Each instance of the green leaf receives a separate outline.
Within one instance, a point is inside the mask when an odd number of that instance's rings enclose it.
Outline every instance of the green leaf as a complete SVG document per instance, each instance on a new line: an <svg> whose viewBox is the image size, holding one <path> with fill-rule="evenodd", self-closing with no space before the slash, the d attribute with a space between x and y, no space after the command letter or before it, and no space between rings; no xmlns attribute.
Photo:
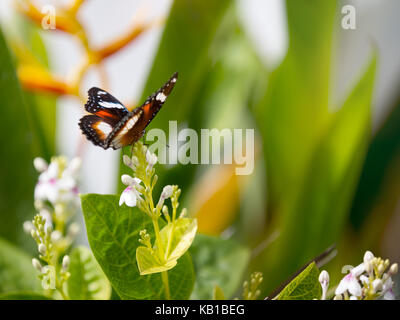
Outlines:
<svg viewBox="0 0 400 320"><path fill-rule="evenodd" d="M150 274L157 273L169 270L175 267L177 263L176 259L171 260L167 260L163 262L159 260L153 249L147 247L141 246L136 249L136 257L138 265L139 270L141 275L146 275Z"/></svg>
<svg viewBox="0 0 400 320"><path fill-rule="evenodd" d="M76 300L106 300L110 299L111 293L111 285L89 249L82 246L80 246L73 249L70 255L70 264L69 271L71 275L68 281L68 294L71 299Z"/></svg>
<svg viewBox="0 0 400 320"><path fill-rule="evenodd" d="M33 267L30 257L18 248L4 240L0 239L0 293L24 291L41 291L40 282L38 278L38 272Z"/></svg>
<svg viewBox="0 0 400 320"><path fill-rule="evenodd" d="M53 300L51 298L39 293L33 292L23 291L19 291L21 292L13 292L2 294L0 294L0 300Z"/></svg>
<svg viewBox="0 0 400 320"><path fill-rule="evenodd" d="M0 146L6 155L0 158L0 178L1 182L0 187L0 236L14 242L19 242L21 246L27 247L27 238L20 238L23 222L33 216L33 193L35 177L34 169L32 163L33 159L31 147L33 138L26 105L23 96L8 49L4 40L1 30L0 31L0 98L1 102L0 115L2 122L0 129Z"/></svg>
<svg viewBox="0 0 400 320"><path fill-rule="evenodd" d="M220 287L228 298L232 297L241 284L242 279L250 258L250 250L240 245L236 242L232 240L225 240L215 237L198 234L190 249L193 259L197 276L194 290L191 297L193 299L213 299L213 289L216 285Z"/></svg>
<svg viewBox="0 0 400 320"><path fill-rule="evenodd" d="M278 296L277 299L280 300L307 300L320 299L322 292L321 286L318 279L319 275L319 271L314 262L313 262L284 288Z"/></svg>
<svg viewBox="0 0 400 320"><path fill-rule="evenodd" d="M106 195L89 194L81 196L82 204L89 242L94 255L118 295L123 299L165 299L164 287L161 278L161 274L140 275L135 256L139 243L139 232L144 229L154 238L153 227L150 218L136 208L118 205L119 197L115 195ZM168 272L171 299L188 299L193 289L195 278L193 266L190 255L187 253L180 258L176 267Z"/></svg>
<svg viewBox="0 0 400 320"><path fill-rule="evenodd" d="M156 247L150 248L143 246L138 247L136 254L139 269L141 275L156 273L166 271L172 269L177 264L177 260L186 253L193 241L197 230L197 223L196 219L186 218L176 219L174 223L168 223L160 232L161 245L168 251L168 255L166 256L165 261L160 261L160 260L155 253Z"/></svg>

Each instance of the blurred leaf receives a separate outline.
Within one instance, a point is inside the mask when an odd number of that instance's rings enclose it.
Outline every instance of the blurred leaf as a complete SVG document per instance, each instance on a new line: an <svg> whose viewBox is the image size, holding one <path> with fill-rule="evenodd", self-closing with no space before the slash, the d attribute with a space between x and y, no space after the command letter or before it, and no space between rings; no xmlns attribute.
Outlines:
<svg viewBox="0 0 400 320"><path fill-rule="evenodd" d="M271 196L270 208L276 218L274 227L280 231L279 239L264 251L253 266L253 270L263 270L266 279L273 275L271 281L263 283L265 294L312 257L336 241L338 236L342 230L364 159L365 153L370 136L371 103L375 78L376 58L372 59L367 69L340 110L334 113L328 111L327 97L329 85L330 48L330 42L336 1L315 2L311 8L307 1L291 1L287 1L291 41L289 52L285 61L275 74L276 80L271 80L261 119L267 121L264 132L264 142L266 150L269 197ZM301 45L302 40L312 38L311 44ZM312 27L323 24L322 29ZM302 56L309 50L309 57Z"/></svg>
<svg viewBox="0 0 400 320"><path fill-rule="evenodd" d="M41 291L40 283L36 273L38 273L32 266L31 258L19 249L11 244L1 239L0 240L0 293L16 292L23 291Z"/></svg>
<svg viewBox="0 0 400 320"><path fill-rule="evenodd" d="M158 50L144 89L141 101L157 89L175 72L179 71L179 79L173 91L163 107L147 129L160 128L168 135L169 129L169 121L175 120L179 123L188 119L200 110L195 109L197 101L202 94L202 88L212 61L208 53L220 22L229 5L233 2L229 0L210 1L196 0L174 0L164 30ZM170 170L160 166L158 174L160 178L159 186L165 185L165 180L169 184L178 184L182 189L189 182L194 173L194 166L187 166L183 167L178 165ZM121 164L120 173L127 173L125 166ZM168 175L162 173L168 170ZM124 186L120 183L121 191ZM127 147L125 153L129 152Z"/></svg>
<svg viewBox="0 0 400 320"><path fill-rule="evenodd" d="M229 165L223 166L221 165L210 168L198 181L194 186L192 192L193 192L192 199L190 203L193 214L198 220L199 232L206 234L217 236L229 226L233 221L238 208L239 198L238 176L235 173L235 165Z"/></svg>
<svg viewBox="0 0 400 320"><path fill-rule="evenodd" d="M198 234L190 250L193 258L196 274L196 280L195 287L192 294L191 299L213 299L213 288L218 285L228 298L232 297L241 284L242 279L250 258L250 251L245 247L232 240L225 240L215 237Z"/></svg>
<svg viewBox="0 0 400 320"><path fill-rule="evenodd" d="M223 290L217 285L215 285L213 295L213 300L226 300Z"/></svg>
<svg viewBox="0 0 400 320"><path fill-rule="evenodd" d="M35 132L34 151L36 156L40 156L50 161L50 158L56 154L56 106L57 100L56 96L36 93L25 91L31 114L33 127ZM31 52L38 60L42 64L47 68L49 68L49 63L46 48L39 32L39 28L32 24L28 24L26 27L26 43Z"/></svg>
<svg viewBox="0 0 400 320"><path fill-rule="evenodd" d="M263 258L269 261L267 267L270 272L291 273L304 262L336 241L343 228L344 224L361 170L370 136L371 105L376 67L376 57L371 60L367 70L341 109L335 116L331 126L315 153L310 163L304 183L301 187L299 195L284 214L281 221L281 236L271 247L271 251ZM273 262L266 259L274 257Z"/></svg>
<svg viewBox="0 0 400 320"><path fill-rule="evenodd" d="M139 232L144 229L154 238L153 226L150 219L136 208L132 208L125 206L119 207L119 197L114 195L104 195L88 194L81 197L89 242L94 255L117 293L123 299L164 299L164 288L160 274L140 276L135 256L136 250L139 245ZM171 296L172 299L187 299L192 291L195 278L191 256L187 253L179 259L177 266L168 272Z"/></svg>
<svg viewBox="0 0 400 320"><path fill-rule="evenodd" d="M5 154L0 161L1 172L0 175L1 184L0 191L0 218L2 222L0 225L0 236L26 246L26 237L20 242L18 238L22 230L22 224L28 217L32 217L33 213L33 193L35 176L32 163L33 160L31 147L33 140L31 125L28 119L27 107L25 103L21 89L16 76L9 52L4 41L3 35L0 30L0 99L2 102L0 109L0 116L2 120L2 125L0 129L0 145Z"/></svg>
<svg viewBox="0 0 400 320"><path fill-rule="evenodd" d="M369 147L362 173L352 207L351 216L350 216L352 224L359 231L361 227L377 202L380 194L387 194L388 190L383 190L386 179L395 176L389 169L392 168L392 164L398 163L398 159L400 152L400 97L398 97L395 105L382 126L374 137ZM393 195L397 198L397 193Z"/></svg>
<svg viewBox="0 0 400 320"><path fill-rule="evenodd" d="M263 138L268 178L269 206L271 210L279 210L289 198L296 196L313 151L325 129L329 119L328 104L333 25L337 0L315 1L311 2L307 0L286 0L290 44L287 55L283 62L270 76L266 93L256 111L256 116Z"/></svg>
<svg viewBox="0 0 400 320"><path fill-rule="evenodd" d="M70 266L68 271L72 274L68 280L68 294L71 299L76 300L106 300L110 299L111 293L111 285L89 249L82 246L80 246L73 249L70 255Z"/></svg>
<svg viewBox="0 0 400 320"><path fill-rule="evenodd" d="M314 262L313 262L302 272L292 281L284 288L277 298L279 300L307 300L320 299L322 292L321 286L319 282L319 271Z"/></svg>
<svg viewBox="0 0 400 320"><path fill-rule="evenodd" d="M3 294L0 294L0 300L52 300L52 299L42 294L38 293L25 291L20 291L22 292L15 292Z"/></svg>

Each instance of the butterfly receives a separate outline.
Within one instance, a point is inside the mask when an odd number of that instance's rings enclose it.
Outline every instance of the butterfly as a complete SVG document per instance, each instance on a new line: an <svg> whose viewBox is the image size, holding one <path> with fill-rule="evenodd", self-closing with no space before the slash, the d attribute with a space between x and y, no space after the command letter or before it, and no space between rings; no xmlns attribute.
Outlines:
<svg viewBox="0 0 400 320"><path fill-rule="evenodd" d="M79 125L83 133L92 143L105 149L112 148L115 150L135 143L144 135L145 129L158 112L171 92L174 87L178 77L178 73L174 73L170 79L158 90L148 97L142 105L130 111L120 102L114 97L106 91L96 87L92 87L88 92L88 100L85 106L85 110L91 114L84 116L80 119Z"/></svg>

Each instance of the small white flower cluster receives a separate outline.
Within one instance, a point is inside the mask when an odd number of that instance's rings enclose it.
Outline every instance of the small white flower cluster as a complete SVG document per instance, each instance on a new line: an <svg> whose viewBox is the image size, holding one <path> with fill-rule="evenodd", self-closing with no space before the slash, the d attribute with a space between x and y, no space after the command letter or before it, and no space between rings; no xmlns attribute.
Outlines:
<svg viewBox="0 0 400 320"><path fill-rule="evenodd" d="M81 164L80 158L74 158L68 163L66 158L62 156L57 157L53 157L49 165L43 158L34 158L34 167L40 174L37 184L36 184L34 193L35 203L39 206L44 202L49 202L54 207L60 203L69 203L78 201L77 174L80 168Z"/></svg>
<svg viewBox="0 0 400 320"><path fill-rule="evenodd" d="M349 273L341 280L335 291L335 300L372 300L376 299L393 300L395 299L393 288L394 283L392 279L393 275L397 274L398 270L398 264L396 263L390 265L390 261L388 259L384 260L378 257L374 257L373 252L367 251L364 255L363 263L351 269ZM326 299L326 295L329 283L329 275L325 270L321 272L319 279L322 287L322 300Z"/></svg>
<svg viewBox="0 0 400 320"><path fill-rule="evenodd" d="M33 258L32 263L33 267L40 272L39 277L42 281L42 285L44 289L49 289L58 290L62 292L62 286L65 281L67 281L70 275L68 271L70 260L68 255L63 256L61 269L57 271L57 262L60 255L62 253L52 241L53 232L51 226L46 226L46 221L39 213L34 218L30 232L38 246L39 258L46 264L43 266L39 259Z"/></svg>
<svg viewBox="0 0 400 320"><path fill-rule="evenodd" d="M157 156L149 151L146 146L142 145L138 146L135 146L135 155L131 158L124 154L123 160L124 164L131 168L136 176L136 178L126 174L122 175L121 178L122 183L127 186L122 193L120 197L119 205L125 204L130 207L138 206L140 208L142 207L143 201L146 201L147 191L145 186L151 186L151 190L153 188L157 180L157 175L155 175L154 165L156 164L158 160ZM164 187L157 205L157 209L161 211L165 200L171 197L175 190L173 186L168 185Z"/></svg>
<svg viewBox="0 0 400 320"><path fill-rule="evenodd" d="M52 230L49 235L53 245L61 252L67 249L72 243L79 231L79 224L72 222L65 231L67 223L72 214L76 212L79 204L79 200L77 182L77 177L81 162L80 158L74 158L69 163L65 157L61 156L57 157L53 157L49 165L43 158L34 158L34 166L40 174L36 185L34 194L35 202L35 207L38 211L40 216L44 219L44 230ZM31 221L25 221L23 227L25 232L32 235L35 228Z"/></svg>

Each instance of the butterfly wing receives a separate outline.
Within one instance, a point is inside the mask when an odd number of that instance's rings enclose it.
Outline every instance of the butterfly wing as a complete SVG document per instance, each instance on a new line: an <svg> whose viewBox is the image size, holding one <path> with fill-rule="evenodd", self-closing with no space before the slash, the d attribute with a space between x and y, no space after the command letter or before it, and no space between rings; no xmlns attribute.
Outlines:
<svg viewBox="0 0 400 320"><path fill-rule="evenodd" d="M85 106L86 111L93 114L82 117L79 124L82 131L91 142L106 149L110 147L117 149L134 143L142 137L145 129L158 112L171 92L177 80L178 75L176 72L162 87L146 99L144 104L130 112L125 108L125 106L110 94L104 90L94 87L89 90L89 98Z"/></svg>
<svg viewBox="0 0 400 320"><path fill-rule="evenodd" d="M139 107L143 110L143 119L146 127L156 115L173 89L178 78L178 74L176 71L172 76L162 87L147 98L143 105Z"/></svg>
<svg viewBox="0 0 400 320"><path fill-rule="evenodd" d="M120 122L113 132L107 137L105 144L109 145L116 149L132 144L139 140L143 135L147 126L158 112L171 92L177 80L178 75L176 72L162 87L147 98L144 104L137 108L135 108L125 120Z"/></svg>
<svg viewBox="0 0 400 320"><path fill-rule="evenodd" d="M108 148L105 143L108 135L112 132L113 128L112 124L104 120L103 118L96 115L86 115L80 119L79 125L82 131L86 136L88 140L89 140L95 145L101 146L105 149Z"/></svg>
<svg viewBox="0 0 400 320"><path fill-rule="evenodd" d="M104 90L96 87L92 87L88 92L89 97L87 103L85 104L85 108L87 112L94 114L102 118L115 125L117 123L124 117L130 113L123 104L110 94Z"/></svg>
<svg viewBox="0 0 400 320"><path fill-rule="evenodd" d="M124 119L127 118L130 113L125 107L125 106L109 93L97 87L92 87L88 92L88 100L85 106L86 111L93 114L82 117L79 123L81 130L92 143L107 149L108 147L105 142L109 134L113 132L114 128Z"/></svg>

